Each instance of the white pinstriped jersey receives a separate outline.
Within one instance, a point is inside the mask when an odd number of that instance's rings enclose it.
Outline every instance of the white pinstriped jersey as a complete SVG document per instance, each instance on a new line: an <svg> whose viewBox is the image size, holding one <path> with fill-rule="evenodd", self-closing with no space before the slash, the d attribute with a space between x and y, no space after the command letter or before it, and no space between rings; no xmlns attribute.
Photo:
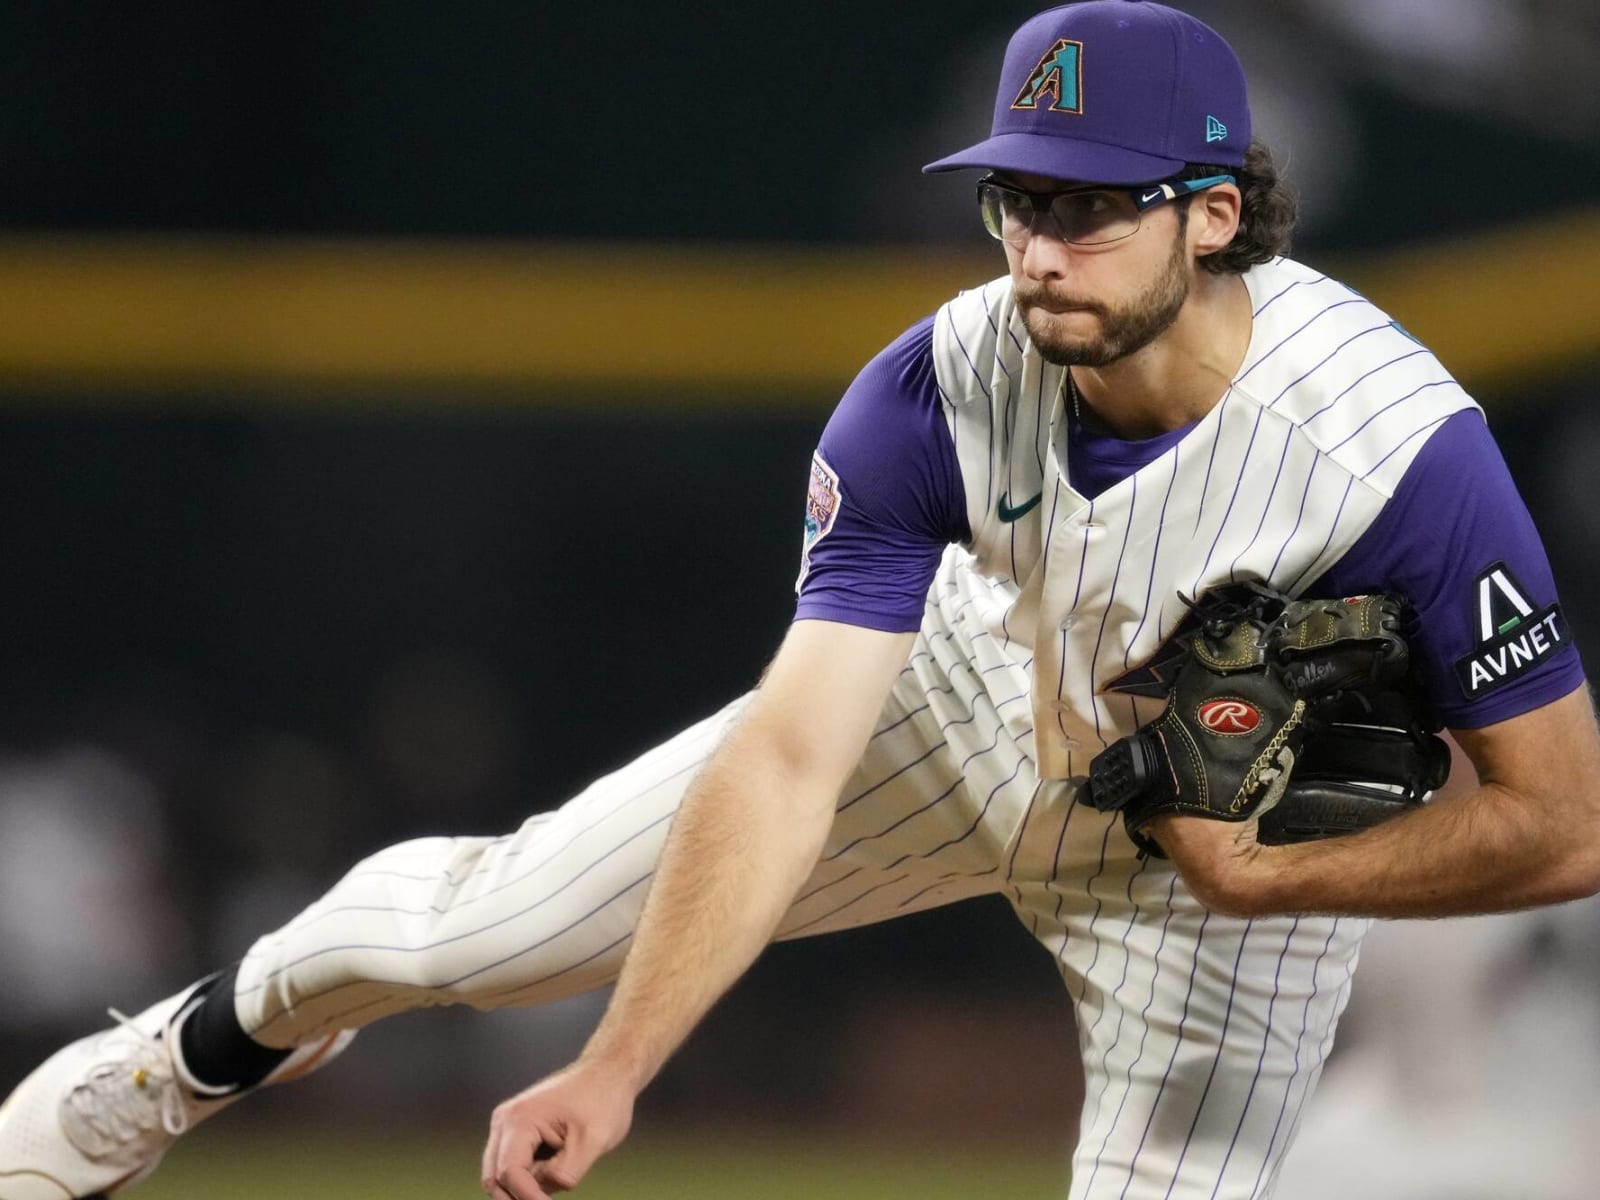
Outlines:
<svg viewBox="0 0 1600 1200"><path fill-rule="evenodd" d="M933 336L934 365L961 471L972 538L968 549L948 552L939 574L959 587L939 604L955 638L989 638L1019 667L1032 662L1033 751L1041 778L1064 778L1086 772L1089 757L1155 715L1155 704L1104 690L1110 683L1150 658L1187 612L1183 599L1236 579L1258 579L1294 593L1334 565L1372 523L1427 437L1453 413L1476 406L1441 364L1379 309L1344 285L1294 261L1279 258L1244 275L1253 308L1253 332L1245 357L1221 402L1168 452L1091 501L1068 482L1064 369L1045 362L1031 345L1005 277L957 297L937 313ZM1019 518L1014 514L1036 495L1042 500Z"/></svg>
<svg viewBox="0 0 1600 1200"><path fill-rule="evenodd" d="M1156 716L1163 700L1118 693L1113 685L1148 659L1186 613L1182 598L1233 578L1262 578L1285 588L1432 590L1429 625L1451 631L1422 654L1455 714L1497 721L1564 693L1582 677L1570 648L1488 698L1446 696L1456 655L1484 650L1474 611L1478 572L1513 567L1532 605L1554 604L1553 586L1531 525L1472 403L1433 358L1361 297L1295 263L1277 260L1245 276L1255 313L1251 346L1227 394L1195 427L1141 444L1135 470L1085 436L1071 446L1061 373L1031 350L1004 279L960 296L879 354L842 399L812 466L798 616L918 634L860 760L841 790L826 847L778 928L785 939L846 928L985 893L1003 894L1054 960L1075 1005L1086 1087L1070 1200L1265 1200L1318 1078L1349 990L1365 920L1321 917L1229 918L1204 910L1167 862L1138 856L1118 817L1077 805L1072 783L1102 745ZM462 1002L485 1008L557 999L615 978L670 821L693 777L737 717L741 700L504 838L427 839L381 850L286 927L259 940L241 964L234 997L241 1026L269 1045L289 1045L421 1005ZM1432 505L1456 503L1461 520L1448 540L1431 527Z"/></svg>

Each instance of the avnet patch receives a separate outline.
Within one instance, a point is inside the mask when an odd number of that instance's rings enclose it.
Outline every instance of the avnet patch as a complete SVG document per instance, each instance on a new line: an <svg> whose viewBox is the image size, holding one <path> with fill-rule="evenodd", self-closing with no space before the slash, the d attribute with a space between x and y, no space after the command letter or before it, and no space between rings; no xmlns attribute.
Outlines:
<svg viewBox="0 0 1600 1200"><path fill-rule="evenodd" d="M1525 675L1557 653L1567 642L1570 635L1557 603L1534 610L1524 590L1503 563L1497 563L1480 574L1475 582L1478 644L1472 653L1455 662L1455 670L1466 697L1478 698Z"/></svg>

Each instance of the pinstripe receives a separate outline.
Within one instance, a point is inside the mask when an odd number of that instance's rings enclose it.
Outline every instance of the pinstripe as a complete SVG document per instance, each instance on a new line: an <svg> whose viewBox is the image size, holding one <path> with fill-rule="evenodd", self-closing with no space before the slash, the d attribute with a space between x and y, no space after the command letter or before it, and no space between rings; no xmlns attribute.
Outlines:
<svg viewBox="0 0 1600 1200"><path fill-rule="evenodd" d="M948 426L951 432L952 444L952 451L959 465L962 460L960 434L961 422L956 418L958 414L953 401L949 395L936 379L935 388L946 410Z"/></svg>
<svg viewBox="0 0 1600 1200"><path fill-rule="evenodd" d="M1415 430L1389 451L1373 466L1359 477L1364 481L1377 471L1396 453L1418 437L1433 431L1440 425L1455 414L1451 413L1437 418L1431 422Z"/></svg>
<svg viewBox="0 0 1600 1200"><path fill-rule="evenodd" d="M1029 824L1032 818L1037 801L1044 784L1036 779L1012 842L1011 851L1007 861L1004 882L1010 884L1014 903L1020 913L1022 902L1022 890L1015 882L1016 861L1026 837ZM1037 933L1037 918L1033 932Z"/></svg>
<svg viewBox="0 0 1600 1200"><path fill-rule="evenodd" d="M985 399L992 400L993 398L983 378L961 338L959 329L953 320L947 323L955 342Z"/></svg>
<svg viewBox="0 0 1600 1200"><path fill-rule="evenodd" d="M1022 342L1018 339L1012 328L1012 323L1008 315L1006 326L1006 334L1013 346L1019 354L1025 354L1025 349Z"/></svg>
<svg viewBox="0 0 1600 1200"><path fill-rule="evenodd" d="M1392 328L1392 324L1384 323L1372 326L1353 335L1342 342L1317 363L1281 389L1278 394L1266 407L1272 409L1291 390L1307 380L1336 356L1344 348L1370 333Z"/></svg>
<svg viewBox="0 0 1600 1200"><path fill-rule="evenodd" d="M913 858L925 860L931 859L934 855L962 843L981 827L983 820L997 795L1010 783L1014 781L1027 759L1019 755L1018 762L1010 775L989 792L981 809L966 830L958 836L947 840L929 850L919 854L907 854L887 865L884 869L891 869Z"/></svg>
<svg viewBox="0 0 1600 1200"><path fill-rule="evenodd" d="M987 419L986 423L988 452L986 458L986 481L984 493L989 504L993 504L994 496L992 488L993 478L993 421L992 408L993 398L964 343L955 322L951 321L949 325L954 339L981 392L990 405L984 409Z"/></svg>
<svg viewBox="0 0 1600 1200"><path fill-rule="evenodd" d="M1055 924L1063 929L1063 940L1062 953L1065 953L1070 938L1069 933L1062 924L1061 911L1066 891L1059 885L1058 880L1062 873L1061 867L1062 857L1068 831L1072 820L1079 810L1079 805L1073 805L1068 808L1066 816L1062 824L1054 854L1055 872L1045 884L1047 890L1055 892L1056 897L1053 918ZM1037 921L1035 921L1034 934L1038 936Z"/></svg>
<svg viewBox="0 0 1600 1200"><path fill-rule="evenodd" d="M1337 529L1344 510L1345 505L1356 480L1352 477L1348 479L1338 507L1330 524L1328 535L1321 550L1309 563L1302 573L1287 590L1292 594L1298 594L1310 574L1317 569L1318 564L1332 541L1333 536Z"/></svg>
<svg viewBox="0 0 1600 1200"><path fill-rule="evenodd" d="M1276 578L1285 551L1299 529L1304 518L1307 500L1316 469L1322 459L1321 453L1314 450L1311 466L1308 472L1294 523L1283 541L1268 573L1268 578Z"/></svg>
<svg viewBox="0 0 1600 1200"><path fill-rule="evenodd" d="M1128 1177L1118 1197L1125 1198L1137 1172L1139 1158L1143 1151L1181 1046L1184 1026L1187 1020L1194 989L1195 978L1199 968L1204 933L1211 914L1207 912L1203 917L1195 939L1191 969L1182 1010L1178 1018L1176 1035L1173 1039L1173 1047L1155 1095L1149 1106L1147 1118L1137 1146L1129 1164Z"/></svg>
<svg viewBox="0 0 1600 1200"><path fill-rule="evenodd" d="M1222 535L1226 528L1249 467L1250 458L1264 410L1257 407L1255 420L1243 455L1240 462L1240 470L1221 521L1201 569L1190 588L1191 595L1197 596L1202 592L1201 584L1205 577Z"/></svg>
<svg viewBox="0 0 1600 1200"><path fill-rule="evenodd" d="M411 946L353 942L330 945L293 959L265 973L260 982L250 987L236 987L235 997L243 997L257 991L289 969L330 954L358 951L374 951L407 955L425 953L470 939L504 926L536 910L558 896L600 864L650 830L670 820L670 813L645 825L611 847L562 885L535 902L475 928L456 934Z"/></svg>
<svg viewBox="0 0 1600 1200"><path fill-rule="evenodd" d="M1205 499L1209 493L1209 485L1217 449L1220 442L1228 402L1234 392L1231 385L1219 403L1214 429L1213 442L1204 478L1199 494L1196 510L1194 533L1198 533L1204 510Z"/></svg>
<svg viewBox="0 0 1600 1200"><path fill-rule="evenodd" d="M1217 1071L1227 1047L1227 1033L1231 1023L1237 991L1238 971L1243 958L1245 945L1253 926L1253 921L1247 921L1246 926L1240 937L1240 942L1233 969L1233 974L1221 1030L1217 1037L1218 1047L1196 1108L1196 1112L1181 1149L1165 1196L1170 1197L1181 1173L1183 1163L1191 1146L1194 1134L1205 1110L1205 1104L1216 1078Z"/></svg>
<svg viewBox="0 0 1600 1200"><path fill-rule="evenodd" d="M1318 1057L1304 1088L1286 1139L1286 1145L1292 1145L1297 1134L1306 1103L1320 1079L1335 1032L1334 1015L1341 1011L1347 999L1350 986L1353 982L1353 963L1347 970L1346 977L1334 1001L1327 1030L1320 1042ZM1280 1156L1269 1179L1268 1188L1272 1188L1285 1157Z"/></svg>
<svg viewBox="0 0 1600 1200"><path fill-rule="evenodd" d="M1235 555L1229 565L1229 582L1235 582L1238 562L1248 551L1252 549L1260 538L1268 517L1272 510L1272 506L1287 458L1295 427L1291 425L1286 428L1284 444L1279 456L1277 467L1272 484L1262 508L1261 516L1255 531L1250 540Z"/></svg>
<svg viewBox="0 0 1600 1200"><path fill-rule="evenodd" d="M1123 957L1122 974L1111 993L1110 1002L1117 1010L1117 1024L1111 1041L1103 1053L1098 1073L1101 1078L1101 1087L1095 1098L1095 1104L1092 1116L1080 1124L1085 1131L1093 1130L1098 1123L1100 1114L1110 1084L1109 1061L1121 1043L1127 1009L1117 1001L1130 975L1131 957L1128 947L1128 940L1142 912L1142 907L1133 898L1134 883L1143 875L1152 859L1144 857L1136 871L1129 873L1126 895L1126 900L1132 911L1120 941ZM1106 1009L1105 1005L1088 1032L1088 1040L1092 1040L1095 1031L1104 1017ZM1108 839L1111 827L1108 823L1107 832ZM1092 934L1093 919L1089 927Z"/></svg>
<svg viewBox="0 0 1600 1200"><path fill-rule="evenodd" d="M995 336L996 343L995 362L1005 376L1009 384L1014 386L1015 380L1012 372L1005 362L1005 356L1002 352L1003 348L1000 344L1000 330L994 316L988 300L987 294L990 284L985 284L980 290L984 315ZM1008 405L1011 400L1008 394Z"/></svg>
<svg viewBox="0 0 1600 1200"><path fill-rule="evenodd" d="M1211 1200L1215 1200L1244 1126L1249 1110L1263 1071L1271 1038L1273 1012L1281 989L1281 977L1283 964L1300 925L1301 918L1295 917L1285 937L1284 944L1277 960L1274 976L1272 996L1269 1000L1263 1025L1263 1040L1254 1075L1245 1096L1239 1119L1230 1141L1229 1147L1217 1174L1217 1182L1211 1194Z"/></svg>
<svg viewBox="0 0 1600 1200"><path fill-rule="evenodd" d="M1161 952L1165 949L1168 932L1175 910L1172 903L1179 877L1173 873L1167 896L1166 913L1157 947L1154 953L1149 996L1140 1012L1138 1025L1141 1031L1139 1046L1126 1071L1122 1096L1110 1127L1100 1141L1085 1191L1092 1195L1094 1181L1102 1165L1105 1148L1118 1127L1128 1099L1133 1091L1133 1077L1135 1069L1142 1060L1150 1033L1149 1014L1155 1000L1162 964Z"/></svg>
<svg viewBox="0 0 1600 1200"><path fill-rule="evenodd" d="M1106 600L1101 607L1101 618L1093 651L1091 655L1088 675L1091 683L1098 678L1098 661L1104 638L1105 628L1117 593L1122 567L1133 528L1137 504L1138 477L1136 473L1130 478L1131 493L1123 537ZM1096 735L1102 742L1106 741L1100 720L1099 704L1091 698L1090 708ZM1080 567L1079 585L1081 590L1082 572ZM1067 656L1063 654L1063 673Z"/></svg>
<svg viewBox="0 0 1600 1200"><path fill-rule="evenodd" d="M958 778L941 793L925 804L907 813L889 826L874 834L864 835L846 844L832 853L823 855L820 861L825 862L835 861L846 853L866 842L881 839L928 810L940 804L954 792L963 782Z"/></svg>
<svg viewBox="0 0 1600 1200"><path fill-rule="evenodd" d="M900 727L917 715L928 710L931 706L927 703L908 711L897 719L877 729L872 737L876 738L882 736Z"/></svg>
<svg viewBox="0 0 1600 1200"><path fill-rule="evenodd" d="M1276 343L1238 376L1234 383L1240 384L1281 349L1328 313L1351 304L1366 304L1360 296L1335 302L1323 308L1308 319L1300 326Z"/></svg>
<svg viewBox="0 0 1600 1200"><path fill-rule="evenodd" d="M1075 612L1081 596L1087 558L1090 531L1093 527L1093 520L1095 501L1091 500L1088 506L1088 513L1084 524L1082 546L1074 595L1069 608ZM1070 660L1066 650L1065 631L1062 631L1063 651L1061 657L1060 671L1056 687L1058 696L1065 688L1065 675L1067 664ZM1058 713L1057 720L1065 734L1067 731L1062 719L1062 714Z"/></svg>
<svg viewBox="0 0 1600 1200"><path fill-rule="evenodd" d="M426 910L414 911L397 907L352 905L317 909L314 916L295 927L298 931L316 923L324 917L347 911L389 911L421 916L456 911L520 885L558 858L577 841L636 802L676 779L697 769L701 764L697 761L671 774L642 792L632 795L582 828L541 860L523 872L494 887L445 907L430 905ZM438 876L417 876L381 871L351 873L351 879L393 877L422 882L438 882ZM453 892L484 870L488 861L481 857L475 867L459 880L451 881L447 872L444 878ZM507 851L496 860L497 865L522 853L514 848Z"/></svg>
<svg viewBox="0 0 1600 1200"><path fill-rule="evenodd" d="M1302 427L1306 426L1331 409L1352 390L1370 377L1389 367L1427 353L1424 349L1415 349L1370 369L1359 376L1336 395L1325 405L1300 421Z"/></svg>
<svg viewBox="0 0 1600 1200"><path fill-rule="evenodd" d="M1151 559L1145 599L1142 606L1140 620L1133 635L1128 641L1123 660L1124 670L1129 667L1133 648L1142 632L1149 615L1151 601L1153 594L1161 542L1165 527L1168 504L1179 473L1181 442L1172 448L1171 453L1173 461L1166 491L1163 497Z"/></svg>
<svg viewBox="0 0 1600 1200"><path fill-rule="evenodd" d="M804 930L812 928L828 920L867 897L883 889L904 881L910 875L901 875L877 884L834 909L786 932L786 937L800 934Z"/></svg>
<svg viewBox="0 0 1600 1200"><path fill-rule="evenodd" d="M1048 576L1050 555L1055 541L1054 532L1057 528L1056 517L1060 501L1061 489L1058 485L1052 492L1049 518L1044 527L1045 533L1042 540L1041 557L1041 567Z"/></svg>
<svg viewBox="0 0 1600 1200"><path fill-rule="evenodd" d="M837 812L842 813L933 755L947 744L941 741L928 749L921 755L870 787L838 806Z"/></svg>
<svg viewBox="0 0 1600 1200"><path fill-rule="evenodd" d="M1038 384L1036 396L1036 414L1035 423L1036 437L1034 449L1038 468L1042 477L1045 470L1043 447L1043 433L1045 426L1043 403L1044 373L1041 369L1038 373ZM1066 376L1064 372L1061 378L1064 386Z"/></svg>
<svg viewBox="0 0 1600 1200"><path fill-rule="evenodd" d="M630 884L621 891L609 897L569 924L529 945L486 965L477 968L457 979L434 985L443 988L451 987L537 949L576 929L591 917L649 879L647 875ZM353 987L387 986L401 988L415 987L410 981L366 978L337 985L319 992L310 993L300 999L302 1005ZM257 1035L266 1033L288 1013L283 1013L253 1031ZM365 949L394 950L394 947L343 947L340 949ZM364 1005L338 1015L348 1016L368 1006ZM235 996L244 996L246 992L238 989Z"/></svg>
<svg viewBox="0 0 1600 1200"><path fill-rule="evenodd" d="M1370 415L1353 431L1328 451L1330 455L1352 440L1374 421L1407 399L1425 390L1440 386L1455 384L1455 380L1448 378L1425 383L1386 405Z"/></svg>
<svg viewBox="0 0 1600 1200"><path fill-rule="evenodd" d="M596 828L638 800L676 779L697 769L703 759L698 758L659 780L642 791L625 797L615 806L581 829L551 855L524 874L483 895L488 895L520 882L545 865L580 837ZM359 866L348 873L348 879L381 878L394 878L432 884L440 883L438 875L428 874L418 875L384 869L363 869ZM482 859L460 879L453 879L447 871L443 882L453 891L482 871ZM502 860L519 857L524 851L513 846L500 856ZM491 846L511 840L511 835L492 840ZM540 814L547 819L555 814Z"/></svg>
<svg viewBox="0 0 1600 1200"><path fill-rule="evenodd" d="M1306 998L1302 1011L1300 1032L1296 1040L1293 1070L1285 1086L1284 1096L1268 1142L1267 1151L1252 1190L1252 1199L1260 1189L1268 1164L1273 1161L1273 1153L1294 1084L1300 1073L1300 1058L1305 1036L1310 1027L1310 1010L1321 988L1318 979L1321 966L1328 954L1340 923L1336 919L1330 928L1322 950L1314 961L1311 974L1311 989Z"/></svg>
<svg viewBox="0 0 1600 1200"><path fill-rule="evenodd" d="M903 911L925 896L949 886L951 881L958 879L979 877L996 873L998 867L992 867L984 871L972 873L949 872L941 876L937 880L896 904L895 909Z"/></svg>
<svg viewBox="0 0 1600 1200"><path fill-rule="evenodd" d="M559 930L524 946L500 958L478 966L463 974L443 982L443 987L452 988L504 965L578 929L581 925L631 892L645 884L654 871L638 878Z"/></svg>
<svg viewBox="0 0 1600 1200"><path fill-rule="evenodd" d="M511 998L545 987L551 982L594 961L632 939L633 933L629 931L614 939L589 955L556 971L545 974L528 983L520 984L516 987L505 991L492 993L493 997L504 999L508 1003L515 1003Z"/></svg>
<svg viewBox="0 0 1600 1200"><path fill-rule="evenodd" d="M821 893L861 873L866 868L858 866L830 881L820 884L808 891L803 892L797 896L791 908L799 908L804 902Z"/></svg>
<svg viewBox="0 0 1600 1200"><path fill-rule="evenodd" d="M1259 317L1274 303L1285 294L1300 286L1329 281L1329 277L1325 275L1319 275L1313 279L1307 280L1296 280L1279 291L1253 311L1253 317Z"/></svg>
<svg viewBox="0 0 1600 1200"><path fill-rule="evenodd" d="M1093 885L1105 872L1106 852L1115 822L1107 820L1101 842L1099 861L1095 871L1084 883L1083 888L1086 895L1096 902L1085 931L1094 944L1090 962L1081 975L1082 982L1079 995L1075 998L1080 1006L1085 999L1102 947L1102 942L1094 936L1094 926L1104 906L1104 899L1094 896ZM1061 949L1057 956L1058 969L1066 979L1065 957L1067 944L1064 937ZM1104 1016L1104 1005L1100 1014ZM1070 994L1070 981L1067 985Z"/></svg>
<svg viewBox="0 0 1600 1200"><path fill-rule="evenodd" d="M1015 502L1015 481L1014 472L1017 410L1015 385L1008 386L1005 413L1006 477L1006 495L1010 495ZM1016 579L1020 574L1017 561L1017 524L1014 520L1010 525L1009 542L1011 578ZM1009 641L1009 632L1002 627Z"/></svg>

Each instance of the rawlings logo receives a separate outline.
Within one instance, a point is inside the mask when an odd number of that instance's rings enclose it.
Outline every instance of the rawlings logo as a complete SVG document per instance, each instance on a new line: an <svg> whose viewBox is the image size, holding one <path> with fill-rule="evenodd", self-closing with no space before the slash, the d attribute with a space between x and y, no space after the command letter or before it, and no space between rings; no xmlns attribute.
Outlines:
<svg viewBox="0 0 1600 1200"><path fill-rule="evenodd" d="M1219 736L1240 736L1256 731L1262 720L1262 715L1258 709L1239 698L1218 698L1200 705L1196 713L1199 724L1208 731Z"/></svg>

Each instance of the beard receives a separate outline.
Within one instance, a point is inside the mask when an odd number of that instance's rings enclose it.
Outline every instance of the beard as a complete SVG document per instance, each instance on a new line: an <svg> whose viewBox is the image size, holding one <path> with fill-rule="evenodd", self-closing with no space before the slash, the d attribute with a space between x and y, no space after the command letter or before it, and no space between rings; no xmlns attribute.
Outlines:
<svg viewBox="0 0 1600 1200"><path fill-rule="evenodd" d="M1032 282L1014 284L1015 298L1032 342L1044 360L1058 366L1104 367L1136 352L1151 343L1174 323L1190 291L1184 240L1180 237L1174 240L1173 251L1159 274L1140 294L1124 304L1116 306L1089 302ZM1085 309L1099 318L1099 337L1073 337L1052 322L1053 311L1068 308Z"/></svg>

